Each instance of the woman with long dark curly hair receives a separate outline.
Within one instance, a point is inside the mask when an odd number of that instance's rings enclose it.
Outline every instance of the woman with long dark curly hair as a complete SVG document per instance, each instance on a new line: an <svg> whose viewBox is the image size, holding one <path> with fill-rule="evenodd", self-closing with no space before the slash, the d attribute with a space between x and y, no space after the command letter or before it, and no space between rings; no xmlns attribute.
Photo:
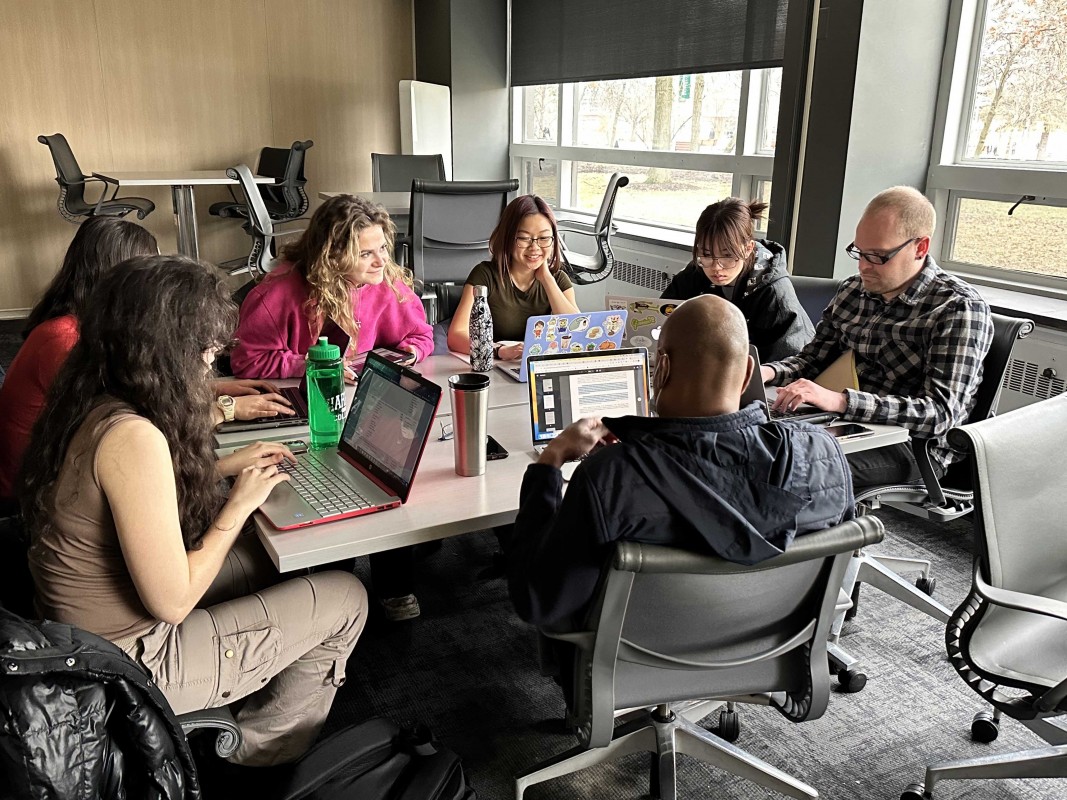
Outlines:
<svg viewBox="0 0 1067 800"><path fill-rule="evenodd" d="M13 496L14 485L33 426L44 405L46 396L55 377L79 337L79 321L93 287L116 265L134 256L155 255L158 251L156 238L147 230L134 222L105 216L90 217L79 226L67 250L61 267L31 312L22 331L23 342L0 389L0 502L0 513L6 513L17 505ZM272 384L262 381L220 381L214 383L215 395L235 396L235 417L241 419L294 413ZM222 408L212 408L217 421L223 421Z"/></svg>
<svg viewBox="0 0 1067 800"><path fill-rule="evenodd" d="M211 363L230 338L235 312L224 285L208 267L178 255L130 258L103 277L81 313L81 337L57 377L34 431L18 494L31 541L29 559L40 614L108 637L148 670L178 714L247 698L237 717L245 739L232 760L246 765L265 765L297 759L313 741L344 678L344 665L365 623L366 594L353 575L329 571L267 587L277 576L252 533L241 533L249 516L285 476L276 465L292 455L282 445L258 443L217 461L213 452ZM223 477L236 477L227 497L222 490Z"/></svg>
<svg viewBox="0 0 1067 800"><path fill-rule="evenodd" d="M507 206L490 238L491 260L476 265L469 275L448 331L448 345L450 350L467 354L470 346L469 324L475 285L487 286L495 339L517 341L511 345L495 344L494 357L509 360L521 358L527 318L534 315L575 313L579 311L570 279L562 267L557 224L551 208L537 195L524 195L516 198Z"/></svg>

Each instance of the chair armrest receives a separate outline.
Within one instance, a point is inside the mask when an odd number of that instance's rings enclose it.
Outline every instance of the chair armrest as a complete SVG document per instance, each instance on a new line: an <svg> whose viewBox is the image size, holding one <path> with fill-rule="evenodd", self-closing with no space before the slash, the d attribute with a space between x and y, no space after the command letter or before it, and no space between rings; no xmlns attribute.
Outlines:
<svg viewBox="0 0 1067 800"><path fill-rule="evenodd" d="M980 573L980 565L976 563L974 575L974 583L975 591L985 600L994 605L1020 611L1048 616L1067 621L1067 603L1041 596L995 587L985 582Z"/></svg>
<svg viewBox="0 0 1067 800"><path fill-rule="evenodd" d="M866 515L833 527L798 537L784 553L754 565L748 566L678 549L624 541L616 546L615 569L646 573L733 574L760 569L771 569L852 551L880 542L884 536L884 526L876 516Z"/></svg>
<svg viewBox="0 0 1067 800"><path fill-rule="evenodd" d="M932 457L930 452L934 439L912 437L911 441L912 451L930 499L935 506L942 507L946 505L946 498L933 467Z"/></svg>
<svg viewBox="0 0 1067 800"><path fill-rule="evenodd" d="M1047 616L1067 621L1067 603L1041 596L994 587L984 581L981 575L981 561L977 559L974 570L974 589L978 595L991 604L1015 610ZM1058 710L1067 697L1067 678L1034 700L1034 706L1040 711L1049 712Z"/></svg>
<svg viewBox="0 0 1067 800"><path fill-rule="evenodd" d="M215 744L216 754L222 758L227 758L235 752L242 742L242 734L228 706L222 706L179 715L177 719L184 733L203 728L213 728L218 729Z"/></svg>

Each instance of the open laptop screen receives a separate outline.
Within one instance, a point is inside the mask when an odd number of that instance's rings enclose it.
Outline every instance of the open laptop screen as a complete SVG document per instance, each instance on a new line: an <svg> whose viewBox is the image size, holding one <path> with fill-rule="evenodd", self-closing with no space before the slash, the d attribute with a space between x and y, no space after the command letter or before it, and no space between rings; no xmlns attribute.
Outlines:
<svg viewBox="0 0 1067 800"><path fill-rule="evenodd" d="M549 441L575 420L590 416L649 415L649 383L646 351L642 347L604 352L592 352L550 356L531 356L528 361L532 429L534 444Z"/></svg>
<svg viewBox="0 0 1067 800"><path fill-rule="evenodd" d="M366 360L342 435L341 450L359 463L402 498L406 498L433 421L441 393L440 387L417 374L372 353Z"/></svg>

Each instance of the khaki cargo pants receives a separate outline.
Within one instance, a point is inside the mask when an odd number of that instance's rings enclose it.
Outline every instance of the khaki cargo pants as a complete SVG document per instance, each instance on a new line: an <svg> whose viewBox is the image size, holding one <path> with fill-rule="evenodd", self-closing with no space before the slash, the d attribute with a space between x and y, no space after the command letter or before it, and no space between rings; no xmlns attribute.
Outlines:
<svg viewBox="0 0 1067 800"><path fill-rule="evenodd" d="M282 581L253 532L240 535L218 576L198 606L179 626L161 622L135 641L118 643L136 660L147 668L177 714L226 705L246 697L236 716L244 740L230 761L251 766L263 766L295 760L312 745L329 711L338 687L344 683L346 662L366 622L367 594L361 582L351 573L328 571Z"/></svg>

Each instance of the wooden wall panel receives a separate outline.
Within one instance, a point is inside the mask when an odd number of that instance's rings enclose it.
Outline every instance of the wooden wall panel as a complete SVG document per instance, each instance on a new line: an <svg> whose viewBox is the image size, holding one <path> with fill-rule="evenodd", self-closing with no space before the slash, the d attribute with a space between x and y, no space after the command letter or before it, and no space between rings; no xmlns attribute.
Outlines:
<svg viewBox="0 0 1067 800"><path fill-rule="evenodd" d="M411 3L395 0L266 0L269 20L287 20L287 24L270 25L268 32L274 133L278 141L313 138L316 147L309 151L307 177L320 190L370 191L370 152L400 153L398 82L413 72Z"/></svg>
<svg viewBox="0 0 1067 800"><path fill-rule="evenodd" d="M84 170L213 169L243 161L254 167L261 146L286 146L296 139L315 139L307 164L309 195L328 188L361 190L370 188L369 152L399 152L398 81L413 77L411 0L113 0L0 0L0 75L0 202L0 315L8 316L31 306L56 269L75 229L55 211L58 190L47 149L35 141L38 133L64 132ZM221 261L247 252L247 238L235 223L208 216L209 203L229 197L225 188L201 187L196 192L202 258ZM158 209L143 223L158 236L163 251L173 251L175 234L168 188L123 189L153 199Z"/></svg>
<svg viewBox="0 0 1067 800"><path fill-rule="evenodd" d="M91 3L44 0L33 3L3 0L0 10L0 156L0 308L26 308L49 282L75 229L59 215L56 206L59 191L48 149L36 141L38 134L64 133L83 167L111 160L100 60L96 46L95 14Z"/></svg>

